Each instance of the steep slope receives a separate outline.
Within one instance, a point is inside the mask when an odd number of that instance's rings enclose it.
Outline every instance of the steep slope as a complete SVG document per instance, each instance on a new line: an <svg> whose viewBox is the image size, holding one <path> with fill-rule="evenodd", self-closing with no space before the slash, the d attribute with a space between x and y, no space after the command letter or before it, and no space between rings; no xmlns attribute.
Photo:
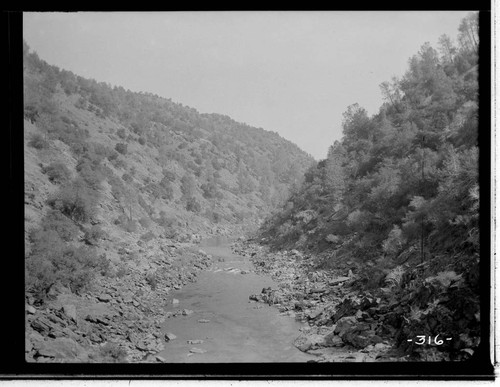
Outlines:
<svg viewBox="0 0 500 387"><path fill-rule="evenodd" d="M381 88L386 101L377 114L371 117L357 104L350 106L344 114L342 139L330 147L328 157L310 168L300 189L289 198L287 203L260 228L260 240L275 250L294 249L311 254L316 258L316 268L331 269L344 276L350 271L357 277L351 286L363 294L373 291L399 312L386 315L385 328L391 327L390 333L404 349L425 353L424 349L408 342L417 335L435 336L445 331L454 339L452 348L445 346L443 351L458 357L478 346L479 338L479 241L478 122L477 35L477 15L472 14L461 23L458 47L454 47L447 36L440 37L439 53L427 43L409 61L409 69L401 79L383 83Z"/></svg>
<svg viewBox="0 0 500 387"><path fill-rule="evenodd" d="M79 350L78 360L123 359L124 353L113 346L108 350L117 356L99 353L92 358L92 346L105 343L103 332L95 329L96 319L85 320L87 311L102 308L98 295L106 292L125 309L120 313L107 310L108 316L140 313L129 321L154 323L161 314L161 296L195 278L196 272L208 265L209 259L192 248L192 243L214 234L237 234L253 228L299 184L302 174L314 160L295 145L274 133L239 123L224 115L199 113L194 109L151 94L136 93L83 78L44 62L24 44L24 113L26 293L29 308L27 352L29 359L43 361L54 357L55 345L61 345L67 350L68 343L55 344L46 337L54 332L46 319L58 314L69 296L78 316L71 319L89 330L82 336L77 334L78 343L91 349ZM135 339L119 344L133 361L158 347L157 338L142 337L152 345L139 345ZM56 337L75 339L73 332L56 333ZM87 298L93 300L90 306L82 302ZM50 310L32 308L45 305ZM137 305L151 305L143 310ZM32 330L42 333L42 340ZM154 291L143 292L144 287Z"/></svg>

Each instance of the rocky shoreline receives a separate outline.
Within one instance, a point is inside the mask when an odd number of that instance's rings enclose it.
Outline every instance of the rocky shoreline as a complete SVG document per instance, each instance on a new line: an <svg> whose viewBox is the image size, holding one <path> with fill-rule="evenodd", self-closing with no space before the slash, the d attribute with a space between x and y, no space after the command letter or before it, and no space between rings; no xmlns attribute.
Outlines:
<svg viewBox="0 0 500 387"><path fill-rule="evenodd" d="M233 252L250 258L258 272L269 275L279 284L277 289L262 289L261 293L250 295L249 299L255 302L262 302L277 307L282 314L295 317L299 321L305 322L309 325L301 329L299 336L295 339L294 344L301 351L318 356L316 362L350 362L405 361L403 354L395 349L394 328L384 323L392 317L392 312L387 304L387 299L371 293L352 290L357 278L347 266L333 270L319 270L315 268L314 257L303 254L296 250L276 252L272 252L266 247L247 241L240 240L232 245Z"/></svg>
<svg viewBox="0 0 500 387"><path fill-rule="evenodd" d="M79 295L71 293L68 289L60 288L53 289L50 299L44 305L36 305L33 298L27 295L26 300L26 323L25 352L27 362L162 362L162 358L156 355L164 348L164 343L170 339L161 333L162 325L170 315L166 311L166 305L171 302L169 295L172 290L177 290L187 283L196 281L197 273L209 267L212 263L211 256L198 249L194 244L180 243L164 240L158 240L128 249L123 253L132 259L122 262L124 274L112 277L104 276L97 278L89 291Z"/></svg>

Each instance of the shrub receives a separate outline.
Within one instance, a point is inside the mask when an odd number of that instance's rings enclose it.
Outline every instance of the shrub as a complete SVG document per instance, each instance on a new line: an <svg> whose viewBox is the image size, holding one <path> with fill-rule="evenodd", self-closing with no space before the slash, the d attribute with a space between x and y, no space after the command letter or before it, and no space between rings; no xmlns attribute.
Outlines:
<svg viewBox="0 0 500 387"><path fill-rule="evenodd" d="M95 190L101 189L101 183L104 179L104 176L99 165L100 161L99 159L95 159L83 158L79 163L76 168L80 175L88 186Z"/></svg>
<svg viewBox="0 0 500 387"><path fill-rule="evenodd" d="M32 245L32 253L26 258L26 287L28 291L33 292L35 296L40 300L45 300L49 291L54 284L61 284L70 288L73 292L78 293L84 290L91 284L96 272L106 273L109 266L109 262L104 255L97 256L94 250L85 246L77 247L70 245L65 245L62 240L54 230L36 231L31 235Z"/></svg>
<svg viewBox="0 0 500 387"><path fill-rule="evenodd" d="M141 240L145 241L143 242L148 242L153 239L155 238L155 236L153 232L149 231L141 235Z"/></svg>
<svg viewBox="0 0 500 387"><path fill-rule="evenodd" d="M146 141L144 138L145 137L140 137L138 140L139 144L141 145L145 145Z"/></svg>
<svg viewBox="0 0 500 387"><path fill-rule="evenodd" d="M165 236L168 238L172 239L176 237L177 235L177 231L175 225L175 220L170 218L167 218L166 214L162 211L159 218L155 219L158 225L162 226L165 232Z"/></svg>
<svg viewBox="0 0 500 387"><path fill-rule="evenodd" d="M160 194L162 199L170 201L174 198L174 194L173 189L169 180L165 177L164 177L160 183L161 190L161 194Z"/></svg>
<svg viewBox="0 0 500 387"><path fill-rule="evenodd" d="M55 184L59 184L63 183L67 181L71 178L71 173L67 166L61 162L53 162L47 166L42 169L43 173L47 174L49 181Z"/></svg>
<svg viewBox="0 0 500 387"><path fill-rule="evenodd" d="M204 217L215 223L218 223L221 219L221 214L220 214L217 212L210 210L206 210L204 214Z"/></svg>
<svg viewBox="0 0 500 387"><path fill-rule="evenodd" d="M25 282L26 290L32 293L37 300L45 300L50 289L57 281L56 276L56 271L51 261L38 255L31 255L26 258L25 265L26 274L25 275Z"/></svg>
<svg viewBox="0 0 500 387"><path fill-rule="evenodd" d="M118 278L122 278L126 275L128 274L128 270L126 265L120 265L120 267L116 270L115 275Z"/></svg>
<svg viewBox="0 0 500 387"><path fill-rule="evenodd" d="M113 161L117 159L119 155L116 151L111 151L108 156L108 160L112 162Z"/></svg>
<svg viewBox="0 0 500 387"><path fill-rule="evenodd" d="M189 197L186 202L186 210L197 213L201 211L201 206L199 202L193 197Z"/></svg>
<svg viewBox="0 0 500 387"><path fill-rule="evenodd" d="M124 173L122 176L122 180L123 180L128 183L130 183L133 179L131 175L127 173Z"/></svg>
<svg viewBox="0 0 500 387"><path fill-rule="evenodd" d="M49 199L49 205L58 210L62 213L75 221L86 222L94 215L95 209L95 204L97 200L95 192L90 189L81 178L77 180L69 183L63 187L61 189L55 196Z"/></svg>
<svg viewBox="0 0 500 387"><path fill-rule="evenodd" d="M47 214L42 221L41 230L45 231L52 230L56 232L62 240L67 241L73 240L78 235L79 229L70 219L59 211L55 210L49 210Z"/></svg>
<svg viewBox="0 0 500 387"><path fill-rule="evenodd" d="M105 238L106 234L99 225L94 225L85 231L84 238L85 242L91 245L97 245L98 242L104 238Z"/></svg>
<svg viewBox="0 0 500 387"><path fill-rule="evenodd" d="M209 182L201 185L202 194L204 198L209 199L214 198L218 196L217 194L218 194L217 188L214 182Z"/></svg>
<svg viewBox="0 0 500 387"><path fill-rule="evenodd" d="M138 195L138 202L141 207L147 212L147 214L151 216L154 211L152 207L148 204L147 203L141 195ZM149 226L150 225L146 226L149 227ZM145 227L144 225L143 227ZM141 224L142 226L142 223Z"/></svg>
<svg viewBox="0 0 500 387"><path fill-rule="evenodd" d="M117 169L124 169L126 168L126 164L124 160L122 158L118 158L112 161L112 165Z"/></svg>
<svg viewBox="0 0 500 387"><path fill-rule="evenodd" d="M32 135L30 140L28 144L32 147L39 150L48 148L49 144L47 140L45 140L43 136L38 133L36 133Z"/></svg>
<svg viewBox="0 0 500 387"><path fill-rule="evenodd" d="M123 214L118 218L116 219L114 223L121 226L124 230L130 233L136 232L138 227L136 221L127 217L127 216Z"/></svg>
<svg viewBox="0 0 500 387"><path fill-rule="evenodd" d="M115 146L115 150L119 153L123 155L127 154L127 144L123 143L117 143Z"/></svg>
<svg viewBox="0 0 500 387"><path fill-rule="evenodd" d="M162 173L163 173L164 178L171 182L174 182L176 179L176 175L172 172L168 170L164 169L163 169Z"/></svg>
<svg viewBox="0 0 500 387"><path fill-rule="evenodd" d="M80 97L75 103L75 107L76 107L80 109L85 109L86 107L87 101L82 97Z"/></svg>
<svg viewBox="0 0 500 387"><path fill-rule="evenodd" d="M116 134L117 134L119 138L123 139L123 140L127 138L127 134L125 129L123 128L121 128L117 130Z"/></svg>

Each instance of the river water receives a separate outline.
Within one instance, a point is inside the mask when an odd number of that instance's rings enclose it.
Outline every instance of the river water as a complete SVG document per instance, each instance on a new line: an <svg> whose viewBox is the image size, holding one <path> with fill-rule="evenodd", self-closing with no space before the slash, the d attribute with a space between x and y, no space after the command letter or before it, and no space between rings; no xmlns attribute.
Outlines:
<svg viewBox="0 0 500 387"><path fill-rule="evenodd" d="M251 362L305 362L316 357L297 350L292 344L294 340L299 334L299 329L303 324L295 321L292 317L280 315L277 309L266 304L249 302L249 295L261 292L262 288L270 286L274 288L278 285L269 277L255 274L252 270L252 265L248 258L233 254L230 249L230 239L218 237L201 242L200 249L213 256L214 264L210 269L199 274L197 282L188 284L180 290L170 294L170 298L179 300L178 304L169 306L168 311L188 309L194 313L167 318L162 329L163 333L173 333L177 338L165 343L165 349L159 353L168 363ZM188 344L188 340L202 340L202 343ZM199 322L199 320L210 320L207 322Z"/></svg>

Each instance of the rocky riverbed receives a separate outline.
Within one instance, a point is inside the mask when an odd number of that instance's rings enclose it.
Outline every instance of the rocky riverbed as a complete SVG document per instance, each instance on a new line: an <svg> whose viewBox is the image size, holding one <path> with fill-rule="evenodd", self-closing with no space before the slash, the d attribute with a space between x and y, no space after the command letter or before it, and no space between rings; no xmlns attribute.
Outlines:
<svg viewBox="0 0 500 387"><path fill-rule="evenodd" d="M411 308L408 299L395 297L390 287L368 291L360 286L356 267L347 263L328 270L318 268L315 257L303 254L296 250L275 252L250 241L239 240L232 244L214 248L163 239L127 246L121 254L129 257L123 260L121 273L97 278L91 289L79 295L63 288L52 289L48 302L38 306L28 294L26 298L26 358L28 362L304 362L345 362L408 361L408 354L401 349L402 316ZM433 360L438 360L441 353L432 349Z"/></svg>
<svg viewBox="0 0 500 387"><path fill-rule="evenodd" d="M249 242L238 241L232 247L234 253L249 257L253 263L256 271L270 275L279 285L274 288L268 287L248 296L250 300L275 306L284 315L291 316L308 325L300 329L293 344L303 352L317 356L316 362L348 362L403 361L406 359L401 352L394 349L396 329L387 322L396 317L387 299L382 295L352 290L357 278L348 267L326 270L316 269L313 257L304 255L296 250L277 252L271 252L265 247Z"/></svg>
<svg viewBox="0 0 500 387"><path fill-rule="evenodd" d="M53 289L50 299L43 305L35 305L33 297L26 296L26 358L28 362L161 362L162 358L154 356L161 351L168 340L160 330L165 320L168 295L174 290L195 281L200 272L207 269L212 263L211 257L191 244L184 244L160 239L143 246L132 246L124 252L131 258L122 262L123 272L112 277L108 276L98 278L93 284L91 290L79 295L71 293L68 289Z"/></svg>

